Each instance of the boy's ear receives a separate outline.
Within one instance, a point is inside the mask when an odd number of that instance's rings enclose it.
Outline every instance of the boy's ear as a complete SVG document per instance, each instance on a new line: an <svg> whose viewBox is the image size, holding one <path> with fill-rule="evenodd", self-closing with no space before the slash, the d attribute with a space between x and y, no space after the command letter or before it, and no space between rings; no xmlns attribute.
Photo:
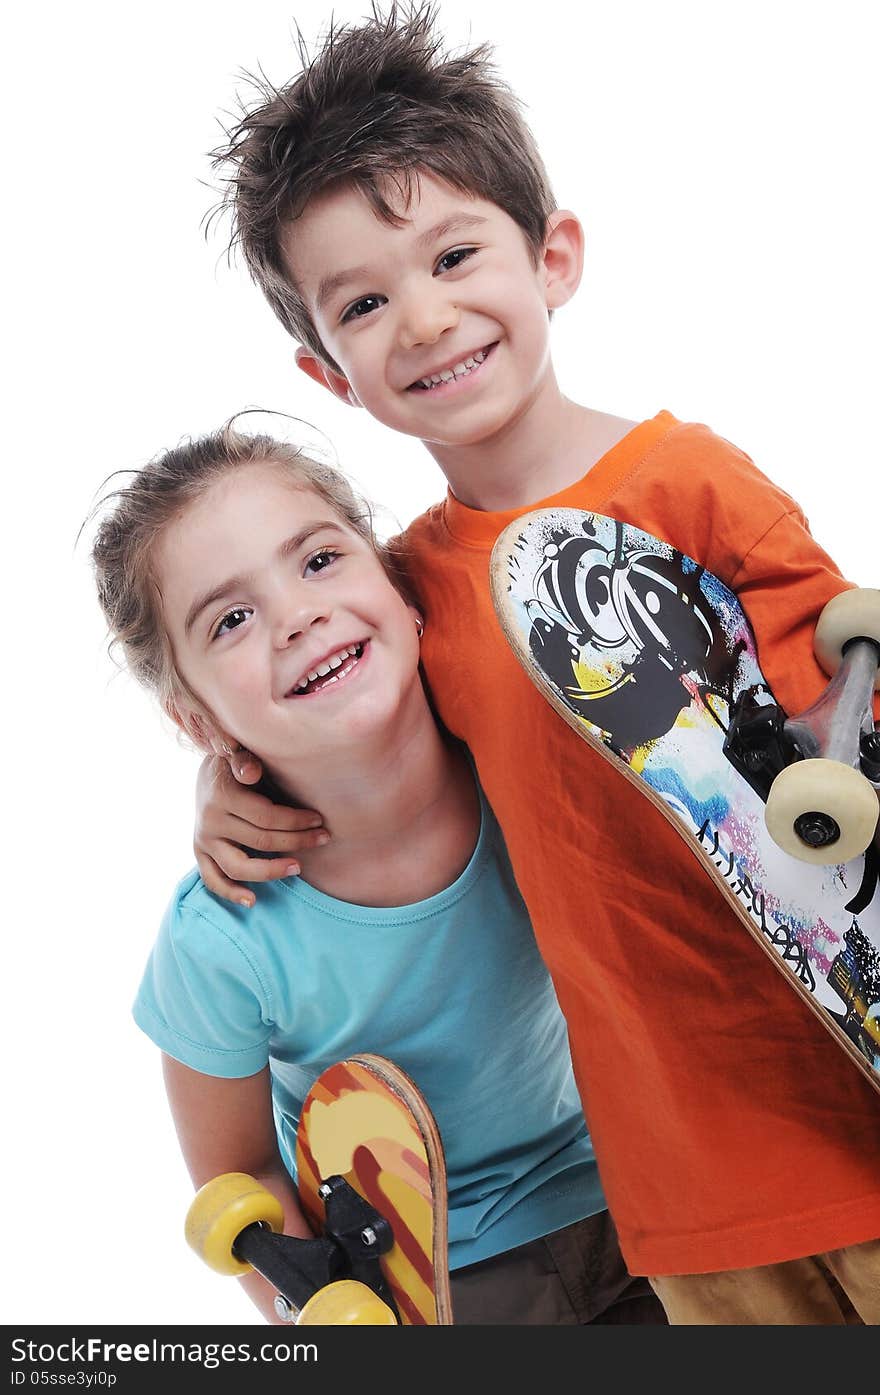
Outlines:
<svg viewBox="0 0 880 1395"><path fill-rule="evenodd" d="M584 234L582 225L574 213L568 210L556 210L548 217L543 256L546 303L551 310L565 304L574 294L581 280L584 257Z"/></svg>
<svg viewBox="0 0 880 1395"><path fill-rule="evenodd" d="M307 349L301 346L296 349L295 358L298 367L311 379L332 392L335 396L353 406L361 406L348 381L342 374L332 368Z"/></svg>

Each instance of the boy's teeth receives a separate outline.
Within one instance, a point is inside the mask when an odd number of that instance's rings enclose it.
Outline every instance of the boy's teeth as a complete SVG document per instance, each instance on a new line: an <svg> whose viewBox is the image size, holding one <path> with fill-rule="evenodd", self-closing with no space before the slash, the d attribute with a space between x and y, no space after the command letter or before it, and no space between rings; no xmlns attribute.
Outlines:
<svg viewBox="0 0 880 1395"><path fill-rule="evenodd" d="M439 384L450 381L454 378L467 375L470 371L479 366L485 360L486 352L482 350L471 357L454 365L451 369L445 369L440 373L418 380L420 386L428 389Z"/></svg>

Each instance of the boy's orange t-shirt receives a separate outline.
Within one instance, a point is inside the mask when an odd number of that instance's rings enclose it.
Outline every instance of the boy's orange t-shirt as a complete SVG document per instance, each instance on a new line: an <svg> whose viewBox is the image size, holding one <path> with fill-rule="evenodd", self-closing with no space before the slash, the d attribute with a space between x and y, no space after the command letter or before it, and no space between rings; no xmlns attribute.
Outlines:
<svg viewBox="0 0 880 1395"><path fill-rule="evenodd" d="M467 508L451 496L411 524L402 541L427 614L422 659L441 718L471 748L482 783L505 835L513 866L568 1024L572 1056L606 1194L630 1272L649 1275L717 1271L782 1261L880 1237L880 1099L748 935L666 819L569 728L541 697L507 646L493 612L488 581L489 553L501 528L528 509L489 514ZM777 699L790 714L805 709L827 682L812 653L812 627L825 601L848 584L811 536L799 507L734 447L701 425L681 424L665 412L633 429L575 485L540 504L594 509L654 533L704 565L738 593L755 629L762 669Z"/></svg>

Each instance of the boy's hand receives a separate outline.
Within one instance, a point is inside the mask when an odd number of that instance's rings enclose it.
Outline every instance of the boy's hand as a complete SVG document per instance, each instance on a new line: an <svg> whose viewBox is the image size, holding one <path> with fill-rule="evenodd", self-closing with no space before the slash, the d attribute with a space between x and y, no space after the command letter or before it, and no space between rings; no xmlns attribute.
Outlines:
<svg viewBox="0 0 880 1395"><path fill-rule="evenodd" d="M204 757L197 777L194 849L198 868L206 887L214 894L246 906L254 905L255 895L242 883L272 880L298 874L301 869L293 854L328 841L329 835L321 826L321 816L314 811L294 809L275 804L265 796L241 786L258 782L263 772L259 761L248 752L237 751L228 758L217 755ZM267 858L249 856L240 845L262 853L279 853L285 856Z"/></svg>

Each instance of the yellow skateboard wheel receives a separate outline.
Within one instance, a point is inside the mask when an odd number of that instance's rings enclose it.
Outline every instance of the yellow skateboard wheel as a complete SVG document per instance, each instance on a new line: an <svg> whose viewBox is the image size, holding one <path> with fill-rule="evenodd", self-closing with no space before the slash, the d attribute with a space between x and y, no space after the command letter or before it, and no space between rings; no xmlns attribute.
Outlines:
<svg viewBox="0 0 880 1395"><path fill-rule="evenodd" d="M191 1203L185 1222L185 1236L190 1246L209 1267L224 1275L241 1275L251 1272L252 1266L238 1259L233 1252L233 1245L242 1231L252 1224L261 1223L278 1233L283 1229L283 1208L277 1198L251 1176L241 1173L229 1173L218 1176L201 1187Z"/></svg>
<svg viewBox="0 0 880 1395"><path fill-rule="evenodd" d="M318 1290L301 1309L296 1321L298 1325L396 1325L395 1315L373 1290L356 1280L339 1280Z"/></svg>
<svg viewBox="0 0 880 1395"><path fill-rule="evenodd" d="M836 673L841 661L843 648L851 639L860 637L870 639L880 645L880 589L862 588L841 592L826 605L820 615L814 635L814 652L825 671L831 676ZM880 671L875 680L875 687L880 689Z"/></svg>
<svg viewBox="0 0 880 1395"><path fill-rule="evenodd" d="M877 794L868 780L856 769L837 761L817 758L797 762L785 768L773 781L765 809L765 822L771 837L782 850L804 862L827 865L847 862L864 852L872 840L880 812ZM825 846L811 847L799 835L795 825L812 814L833 819L840 831L838 838Z"/></svg>

